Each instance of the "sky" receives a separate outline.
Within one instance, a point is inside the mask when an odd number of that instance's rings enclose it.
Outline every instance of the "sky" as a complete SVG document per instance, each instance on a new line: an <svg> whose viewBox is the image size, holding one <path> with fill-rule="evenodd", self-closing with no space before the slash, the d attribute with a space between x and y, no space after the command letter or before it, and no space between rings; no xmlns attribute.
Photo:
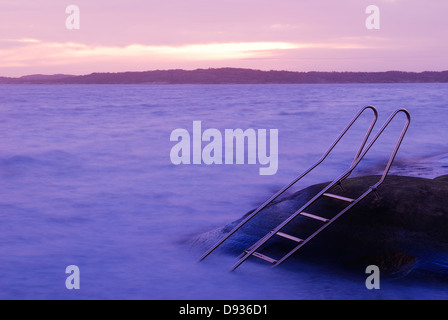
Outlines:
<svg viewBox="0 0 448 320"><path fill-rule="evenodd" d="M419 72L448 70L448 1L443 0L262 0L84 0L0 0L0 76L16 77L31 74L88 74L94 72L110 72L231 67L250 68L264 70L316 71L383 71L394 70ZM67 28L67 19L73 25L73 11L65 12L71 4L79 8L79 29ZM380 14L373 19L366 9L370 5L376 5ZM367 28L366 21L378 23L376 29Z"/></svg>

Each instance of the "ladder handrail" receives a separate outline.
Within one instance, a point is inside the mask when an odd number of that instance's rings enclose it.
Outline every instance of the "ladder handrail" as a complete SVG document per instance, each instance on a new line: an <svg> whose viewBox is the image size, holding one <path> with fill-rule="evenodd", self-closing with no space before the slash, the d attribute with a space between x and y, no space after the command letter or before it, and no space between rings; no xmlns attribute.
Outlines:
<svg viewBox="0 0 448 320"><path fill-rule="evenodd" d="M343 130L329 148L318 161L280 190L251 213L211 248L201 256L200 261L204 259L216 249L231 236L267 206L281 195L305 176L323 162L347 132L357 120L367 109L371 109L373 112L373 118L361 144L353 160L352 165L360 155L376 123L378 116L378 110L373 106L369 105L360 110ZM344 180L346 178L341 176L340 181Z"/></svg>
<svg viewBox="0 0 448 320"><path fill-rule="evenodd" d="M406 116L406 122L397 141L394 149L391 155L380 179L372 188L376 189L380 185L383 183L387 175L394 160L405 135L410 124L411 119L410 114L406 109L402 108L393 112L380 129L374 137L363 151L361 155L357 158L347 171L344 172L341 176L334 180L331 184L332 187L338 183L338 181L344 178L352 173L353 171L368 152L381 135L398 113L403 112Z"/></svg>
<svg viewBox="0 0 448 320"><path fill-rule="evenodd" d="M304 241L286 255L276 262L275 266L277 266L283 262L299 249L303 246L318 234L324 229L363 199L369 194L373 191L376 195L376 188L383 183L397 154L398 150L409 127L411 119L409 112L405 109L402 108L395 111L389 118L385 123L360 157L359 161L356 163L359 163L375 142L380 136L397 114L401 112L405 113L407 120L398 139L394 149L391 155L384 171L380 180L373 186L372 186L352 203L344 209L331 219L328 223L317 230ZM351 173L354 168L349 172ZM283 227L278 229L281 230ZM353 166L356 167L357 164ZM333 187L335 184L333 182Z"/></svg>
<svg viewBox="0 0 448 320"><path fill-rule="evenodd" d="M233 271L255 252L259 248L294 219L309 206L318 200L323 194L336 185L343 179L350 175L374 144L398 113L403 112L407 118L406 122L399 137L380 180L375 185L370 187L366 192L359 197L352 203L333 218L326 224L313 233L307 240L303 242L284 257L277 262L277 266L287 258L333 222L360 201L373 191L375 191L378 186L383 183L390 169L390 168L410 124L410 113L404 108L394 111L389 118L357 159L345 172L332 182L294 213L280 224L273 230L260 239L247 250L245 255L230 269Z"/></svg>
<svg viewBox="0 0 448 320"><path fill-rule="evenodd" d="M396 110L389 118L381 132L385 130L388 125L398 113L402 112L405 113L407 120L405 125L403 128L395 147L392 154L391 155L384 171L382 177L379 182L375 185L375 189L377 187L384 182L385 179L390 170L390 168L395 158L399 148L409 127L411 121L411 117L409 112L406 109L403 108Z"/></svg>

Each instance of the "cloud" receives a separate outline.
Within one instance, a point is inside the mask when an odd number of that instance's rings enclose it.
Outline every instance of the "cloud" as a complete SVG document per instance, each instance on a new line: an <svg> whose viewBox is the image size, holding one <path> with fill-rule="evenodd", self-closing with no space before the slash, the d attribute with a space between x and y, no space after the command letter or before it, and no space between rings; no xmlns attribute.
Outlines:
<svg viewBox="0 0 448 320"><path fill-rule="evenodd" d="M70 42L65 43L49 42L42 42L36 39L19 39L13 41L27 44L23 46L17 46L0 50L0 66L8 66L11 62L20 64L33 63L37 60L44 60L49 64L55 64L64 63L68 60L101 59L119 60L123 58L157 59L170 60L228 60L267 57L274 56L279 52L285 50L316 48L349 49L365 48L365 46L351 43L302 43L280 42L240 42L220 43L192 44L179 46L153 45L134 44L121 47L115 46L96 46Z"/></svg>
<svg viewBox="0 0 448 320"><path fill-rule="evenodd" d="M240 64L251 68L242 62L250 60L255 61L280 61L300 57L302 51L315 49L325 55L331 56L328 50L353 50L369 48L360 42L345 40L322 43L304 43L268 41L262 42L231 42L178 45L156 45L134 44L123 46L91 45L75 42L47 42L29 38L8 40L0 40L0 68L4 69L3 74L7 69L9 74L27 74L34 70L42 70L32 72L49 73L54 71L76 73L134 70L143 70L163 68L188 68L194 66L211 66L219 64L226 66Z"/></svg>
<svg viewBox="0 0 448 320"><path fill-rule="evenodd" d="M236 59L266 55L270 55L275 51L280 50L295 49L299 47L298 44L282 42L240 42L238 43L220 43L194 44L179 46L154 46L150 45L134 44L123 47L116 47L102 46L94 47L77 44L69 44L72 50L68 53L73 56L88 56L93 57L97 56L108 57L148 57L168 59L201 60L221 60Z"/></svg>

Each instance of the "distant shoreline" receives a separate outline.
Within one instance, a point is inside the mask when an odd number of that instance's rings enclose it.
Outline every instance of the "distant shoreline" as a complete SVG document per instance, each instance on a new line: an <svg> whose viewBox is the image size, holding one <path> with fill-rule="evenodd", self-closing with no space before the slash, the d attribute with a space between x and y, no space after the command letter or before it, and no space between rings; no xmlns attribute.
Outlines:
<svg viewBox="0 0 448 320"><path fill-rule="evenodd" d="M341 84L396 83L448 83L448 71L441 71L407 72L397 71L375 72L318 72L314 71L308 72L284 71L265 71L252 69L232 68L184 70L180 69L170 70L159 70L136 72L104 73L94 73L86 75L67 75L63 74L47 75L30 75L16 78L10 77L0 77L0 84L130 84L159 85L182 84Z"/></svg>

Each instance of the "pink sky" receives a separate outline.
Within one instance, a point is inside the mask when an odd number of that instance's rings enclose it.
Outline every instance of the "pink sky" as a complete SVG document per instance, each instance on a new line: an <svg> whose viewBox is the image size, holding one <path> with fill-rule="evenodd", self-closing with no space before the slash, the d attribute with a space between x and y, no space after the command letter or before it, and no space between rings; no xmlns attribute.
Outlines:
<svg viewBox="0 0 448 320"><path fill-rule="evenodd" d="M162 1L142 0L68 0L0 0L0 76L17 76L40 73L45 74L61 73L72 74L85 74L93 72L112 72L183 68L188 69L216 67L235 67L300 71L384 71L391 70L414 71L435 71L448 70L448 0L313 0L166 0ZM64 23L68 16L65 11L68 5L78 5L81 15L81 30L68 30ZM376 5L380 10L380 30L368 30L365 25L367 5Z"/></svg>

